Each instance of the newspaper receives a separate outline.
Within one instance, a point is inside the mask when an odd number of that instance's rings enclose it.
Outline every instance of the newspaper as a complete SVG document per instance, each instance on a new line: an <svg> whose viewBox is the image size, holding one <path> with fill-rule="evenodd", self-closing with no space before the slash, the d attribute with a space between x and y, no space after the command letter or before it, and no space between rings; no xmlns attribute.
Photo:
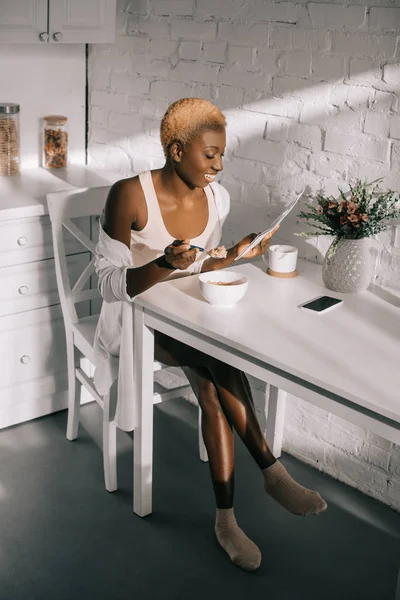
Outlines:
<svg viewBox="0 0 400 600"><path fill-rule="evenodd" d="M244 251L233 260L237 261L244 256L258 244L262 241L265 236L273 231L285 218L292 210L303 195L305 191L306 187L303 188L303 189L287 207L273 222L265 231L256 236L256 237Z"/></svg>

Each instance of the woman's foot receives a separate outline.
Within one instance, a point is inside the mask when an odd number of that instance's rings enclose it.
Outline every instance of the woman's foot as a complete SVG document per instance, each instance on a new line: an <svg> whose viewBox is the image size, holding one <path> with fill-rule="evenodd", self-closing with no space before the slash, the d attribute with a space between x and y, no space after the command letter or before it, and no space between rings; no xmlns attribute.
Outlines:
<svg viewBox="0 0 400 600"><path fill-rule="evenodd" d="M288 510L294 514L305 516L317 514L326 510L327 505L319 493L302 486L293 479L282 464L277 460L272 465L262 470L264 478L264 487L267 493Z"/></svg>
<svg viewBox="0 0 400 600"><path fill-rule="evenodd" d="M215 532L218 541L221 546L227 553L233 563L245 570L252 571L258 569L261 563L261 553L257 546L250 540L238 525L232 508L228 509L217 509L216 514Z"/></svg>

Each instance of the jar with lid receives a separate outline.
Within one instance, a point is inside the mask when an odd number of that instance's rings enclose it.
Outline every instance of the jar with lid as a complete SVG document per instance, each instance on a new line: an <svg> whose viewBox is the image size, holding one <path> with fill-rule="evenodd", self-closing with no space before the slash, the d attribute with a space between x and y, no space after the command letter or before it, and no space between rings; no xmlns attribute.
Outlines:
<svg viewBox="0 0 400 600"><path fill-rule="evenodd" d="M11 103L0 103L0 175L13 175L19 173L20 167L20 140L19 117L20 108L19 104Z"/></svg>
<svg viewBox="0 0 400 600"><path fill-rule="evenodd" d="M50 169L57 168L62 168L67 166L68 158L68 126L67 117L59 115L51 115L44 117L44 125L43 166Z"/></svg>

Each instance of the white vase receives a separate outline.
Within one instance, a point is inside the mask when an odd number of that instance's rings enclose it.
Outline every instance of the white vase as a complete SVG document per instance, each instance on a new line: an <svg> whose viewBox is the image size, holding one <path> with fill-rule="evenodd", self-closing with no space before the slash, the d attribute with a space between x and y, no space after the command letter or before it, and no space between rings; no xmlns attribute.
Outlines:
<svg viewBox="0 0 400 600"><path fill-rule="evenodd" d="M370 251L370 242L369 238L363 238L361 239L335 239L330 246L325 256L322 268L322 275L323 281L326 287L334 291L348 293L352 293L365 290L369 285L372 277L373 267L373 260Z"/></svg>

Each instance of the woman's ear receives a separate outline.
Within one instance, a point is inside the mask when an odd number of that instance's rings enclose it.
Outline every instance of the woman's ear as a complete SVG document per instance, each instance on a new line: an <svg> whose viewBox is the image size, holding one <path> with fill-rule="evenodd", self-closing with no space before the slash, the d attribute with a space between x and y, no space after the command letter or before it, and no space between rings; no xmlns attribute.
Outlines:
<svg viewBox="0 0 400 600"><path fill-rule="evenodd" d="M182 157L183 147L182 143L178 141L175 141L170 147L170 154L173 160L173 161L178 163L180 162Z"/></svg>

